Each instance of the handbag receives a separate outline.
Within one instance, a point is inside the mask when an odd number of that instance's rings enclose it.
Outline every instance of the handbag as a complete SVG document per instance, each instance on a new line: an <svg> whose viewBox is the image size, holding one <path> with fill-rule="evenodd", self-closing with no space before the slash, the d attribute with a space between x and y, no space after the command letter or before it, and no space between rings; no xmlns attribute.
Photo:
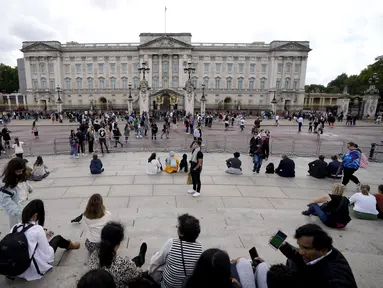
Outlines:
<svg viewBox="0 0 383 288"><path fill-rule="evenodd" d="M190 171L187 176L186 183L188 185L192 184L192 181Z"/></svg>

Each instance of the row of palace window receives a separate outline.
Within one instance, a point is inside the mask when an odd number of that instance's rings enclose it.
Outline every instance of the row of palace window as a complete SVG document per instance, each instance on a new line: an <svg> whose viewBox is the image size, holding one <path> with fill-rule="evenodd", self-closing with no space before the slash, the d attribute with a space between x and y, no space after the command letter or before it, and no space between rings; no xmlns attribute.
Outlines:
<svg viewBox="0 0 383 288"><path fill-rule="evenodd" d="M82 74L82 64L75 64L75 70L77 74ZM215 73L221 73L222 63L215 63ZM165 73L169 72L169 63L166 62L162 63L163 67L163 72ZM110 71L112 73L116 73L116 63L109 63ZM40 73L46 73L46 63L40 63ZM87 73L93 73L93 63L87 63ZM121 63L121 73L127 73L127 63ZM210 73L210 63L204 63L204 73ZM238 63L238 73L244 73L244 63ZM255 73L255 64L250 62L249 70L251 75ZM227 72L232 74L233 70L233 63L227 63ZM104 73L104 63L98 63L98 68L99 73ZM54 63L49 63L48 67L49 73L54 73ZM279 63L277 69L277 73L283 73L283 69L284 65L281 63ZM285 72L290 74L291 70L291 64L287 63L285 66ZM261 73L267 73L267 64L261 64ZM158 73L159 63L153 63L153 72ZM70 73L70 64L64 64L65 73L68 74ZM138 73L138 63L133 63L133 73ZM173 63L173 72L177 73L179 69L177 68L179 67L178 63ZM37 64L31 64L33 74L37 74ZM294 73L300 73L300 64L295 64Z"/></svg>
<svg viewBox="0 0 383 288"><path fill-rule="evenodd" d="M121 80L121 89L128 89L128 79L124 77ZM242 77L237 80L237 89L244 89L244 83ZM83 82L82 78L77 78L76 81L77 84L76 89L83 89ZM116 80L115 78L110 78L110 89L117 89ZM41 78L41 89L48 89L47 82L46 78ZM250 77L248 87L250 89L255 89L255 79ZM233 82L231 78L226 79L226 89L231 89L233 88L232 84ZM71 78L65 78L65 89L71 89ZM179 88L179 82L178 78L173 78L172 83L172 88ZM284 89L291 89L291 80L287 78L284 83ZM94 82L93 78L88 78L88 89L94 89ZM159 86L158 78L153 78L153 88L158 90ZM105 86L105 79L101 78L99 81L99 88L104 90ZM221 89L221 79L215 79L215 89ZM136 89L139 87L139 78L134 78L133 84L133 88ZM50 78L49 85L49 89L55 89L55 80ZM39 84L37 79L33 79L33 89L39 89ZM265 85L266 79L262 78L260 81L260 89L265 89ZM209 79L204 77L203 82L207 90L209 87ZM276 88L278 89L282 88L281 85L281 79L276 79ZM163 79L163 88L168 88L168 79ZM298 89L298 80L294 80L292 89ZM197 88L198 83L196 79L192 79L193 85Z"/></svg>

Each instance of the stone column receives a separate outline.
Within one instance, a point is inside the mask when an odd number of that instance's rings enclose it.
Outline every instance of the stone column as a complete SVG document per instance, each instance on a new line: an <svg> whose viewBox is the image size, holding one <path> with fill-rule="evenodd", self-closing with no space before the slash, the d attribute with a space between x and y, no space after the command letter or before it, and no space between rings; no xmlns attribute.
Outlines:
<svg viewBox="0 0 383 288"><path fill-rule="evenodd" d="M33 89L32 82L31 64L30 58L29 57L25 57L24 60L25 71L26 85L26 89Z"/></svg>
<svg viewBox="0 0 383 288"><path fill-rule="evenodd" d="M139 90L139 94L140 112L141 116L143 112L149 112L149 100L150 102L149 96L149 92L150 88L148 85L148 81L146 80L141 80L140 83Z"/></svg>
<svg viewBox="0 0 383 288"><path fill-rule="evenodd" d="M169 61L168 59L168 70L169 68L168 76L169 74L168 86L169 88L173 88L172 86L173 70L172 64L173 62L173 58L172 60L173 55L171 54L169 54L168 57Z"/></svg>
<svg viewBox="0 0 383 288"><path fill-rule="evenodd" d="M15 95L16 107L19 107L18 95Z"/></svg>
<svg viewBox="0 0 383 288"><path fill-rule="evenodd" d="M195 97L194 88L191 80L187 80L186 83L184 90L185 90L185 96L184 103L185 107L184 108L186 112L186 116L187 115L190 113L192 115L194 115L194 101Z"/></svg>
<svg viewBox="0 0 383 288"><path fill-rule="evenodd" d="M307 56L304 56L300 58L302 59L301 64L300 76L299 83L299 88L300 90L304 90L306 74L307 64Z"/></svg>
<svg viewBox="0 0 383 288"><path fill-rule="evenodd" d="M10 97L8 94L7 97L8 106L11 110L11 102Z"/></svg>
<svg viewBox="0 0 383 288"><path fill-rule="evenodd" d="M158 58L158 67L159 71L158 86L159 89L163 88L162 70L163 69L162 60L162 55L159 55Z"/></svg>
<svg viewBox="0 0 383 288"><path fill-rule="evenodd" d="M152 65L152 55L145 55L145 56L147 63L147 67L150 68L149 72L147 74L147 79L149 87L152 87L153 84L152 83L153 68Z"/></svg>
<svg viewBox="0 0 383 288"><path fill-rule="evenodd" d="M27 107L27 97L28 96L24 95L24 105L26 109Z"/></svg>
<svg viewBox="0 0 383 288"><path fill-rule="evenodd" d="M374 116L376 112L379 96L377 95L369 95L367 98L367 99L364 106L363 117L364 118L368 116Z"/></svg>

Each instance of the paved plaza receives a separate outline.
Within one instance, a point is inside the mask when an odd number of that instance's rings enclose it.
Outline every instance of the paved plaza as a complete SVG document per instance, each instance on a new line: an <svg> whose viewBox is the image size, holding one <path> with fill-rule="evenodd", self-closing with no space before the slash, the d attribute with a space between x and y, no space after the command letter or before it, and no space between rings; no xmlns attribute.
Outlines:
<svg viewBox="0 0 383 288"><path fill-rule="evenodd" d="M294 121L282 120L280 126L276 128L274 120L263 120L261 128L271 129L271 151L275 154L288 153L301 156L311 156L319 154L333 155L343 152L347 141L355 141L366 154L369 150L372 142L380 143L383 138L382 131L383 125L377 125L370 121L357 121L356 127L345 127L345 122L335 122L335 128L326 126L319 145L316 134L308 132L308 121L305 122L301 133L297 133L297 125ZM78 128L78 123L70 123L66 120L63 125L57 122L53 125L51 120L39 120L39 139L35 139L31 133L32 121L16 120L9 125L12 139L18 137L29 145L24 148L26 154L39 155L67 153L69 149L68 139L70 130ZM249 118L245 127L245 131L241 132L239 126L230 127L226 132L223 123L214 122L212 128L203 127L202 134L205 146L205 151L216 152L232 152L236 151L247 152L251 136L251 130L254 120ZM126 146L122 150L119 146L116 151L133 152L149 151L153 150L157 151L183 151L188 150L192 139L192 135L186 135L182 122L176 127L172 126L169 139L161 139L157 136L157 141L153 142L150 138L150 130L144 139L135 139L133 131ZM119 122L119 126L122 131L126 122ZM163 121L158 121L160 130L162 130ZM8 157L14 152L9 151Z"/></svg>
<svg viewBox="0 0 383 288"><path fill-rule="evenodd" d="M92 176L89 172L90 155L76 159L71 159L67 156L45 156L44 161L52 171L49 177L40 182L33 182L34 191L29 199L42 198L46 206L46 227L63 236L82 243L81 250L65 252L59 250L55 258L55 267L41 280L27 283L21 280L11 281L0 277L0 287L47 288L64 288L75 287L76 282L87 269L86 264L88 255L84 246L85 237L83 224L70 224L70 220L82 213L90 196L95 193L100 193L103 197L107 209L111 211L115 219L121 221L125 226L125 239L119 251L121 255L135 256L143 240L148 243L147 264L153 253L160 249L168 238L176 236L176 223L177 215L188 212L201 220L201 234L199 239L204 249L215 247L225 249L232 258L243 256L248 258L248 251L252 246L256 247L261 257L271 263L285 262L284 256L267 245L269 237L279 229L288 234L288 241L295 245L296 241L292 237L296 228L304 223L318 223L333 237L335 247L342 251L351 265L359 287L382 287L383 279L383 266L382 221L366 221L353 219L344 230L326 229L315 216L308 217L301 215L309 200L331 191L331 186L336 180L327 179L319 180L306 176L307 164L313 158L293 158L296 164L296 179L283 179L278 176L264 173L265 162L261 174L251 173L252 162L250 157L243 155L241 159L244 172L242 176L225 175L225 161L231 154L205 153L202 181L201 197L196 199L187 194L186 175L182 173L170 175L164 173L153 177L145 174L148 153L110 153L101 158L106 170L102 175ZM377 191L377 186L382 183L382 164L370 163L368 169L360 169L356 174L363 182L371 185L372 191ZM0 229L2 238L8 231L8 217L0 210ZM354 184L349 183L346 196L352 195L356 188ZM268 159L277 165L279 158L274 156ZM158 153L162 160L166 159L167 153ZM8 160L0 159L0 165L4 166ZM31 164L35 158L29 157Z"/></svg>

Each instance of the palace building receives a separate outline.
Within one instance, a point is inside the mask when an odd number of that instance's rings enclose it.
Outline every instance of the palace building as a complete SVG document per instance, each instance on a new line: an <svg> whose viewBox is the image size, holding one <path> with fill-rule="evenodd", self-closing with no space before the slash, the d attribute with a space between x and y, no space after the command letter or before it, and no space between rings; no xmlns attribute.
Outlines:
<svg viewBox="0 0 383 288"><path fill-rule="evenodd" d="M140 33L138 43L84 43L70 42L63 44L57 41L27 41L22 43L23 61L27 105L35 105L49 109L79 109L83 110L100 109L116 109L148 111L154 110L165 111L176 109L192 113L215 109L238 110L268 109L283 110L301 110L304 104L304 91L308 54L311 50L308 41L273 41L268 44L263 42L243 43L194 43L190 33Z"/></svg>

